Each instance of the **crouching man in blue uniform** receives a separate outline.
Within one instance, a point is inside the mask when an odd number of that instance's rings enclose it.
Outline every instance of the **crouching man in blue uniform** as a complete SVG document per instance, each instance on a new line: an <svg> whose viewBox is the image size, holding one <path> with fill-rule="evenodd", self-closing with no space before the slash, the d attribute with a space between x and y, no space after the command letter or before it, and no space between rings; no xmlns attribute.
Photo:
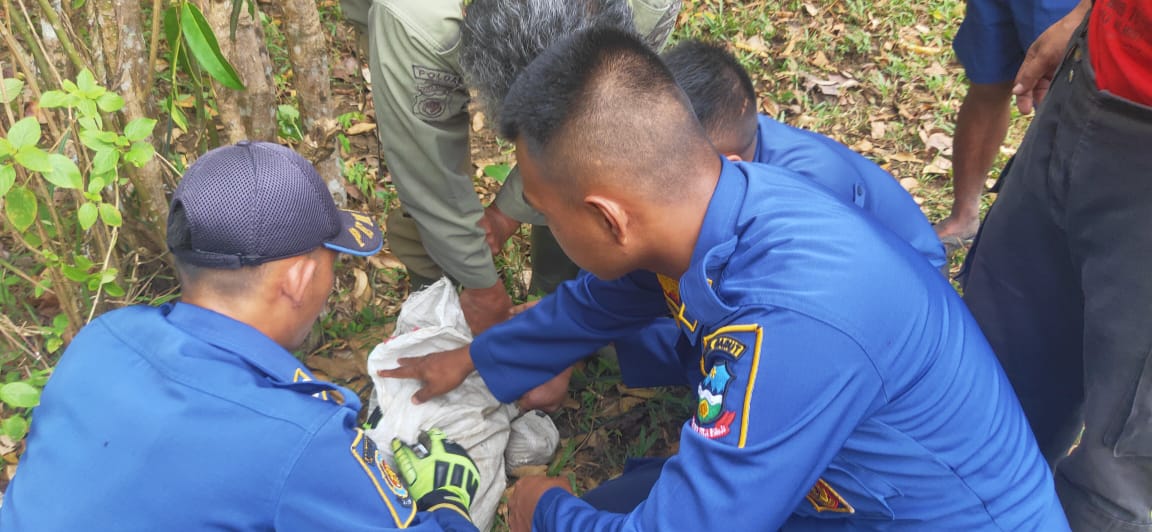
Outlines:
<svg viewBox="0 0 1152 532"><path fill-rule="evenodd" d="M424 383L413 399L418 402L453 388L475 367L497 398L509 402L549 379L594 348L670 313L698 355L689 366L700 374L697 412L682 428L679 452L667 460L646 498L627 513L606 512L571 494L565 480L542 477L520 478L508 504L512 530L772 530L783 529L988 530L1068 530L1049 473L1008 383L975 323L947 281L908 245L857 208L833 198L825 188L780 167L730 162L718 155L665 65L636 38L610 30L583 31L551 47L520 75L504 103L501 134L515 140L526 200L545 215L564 251L590 274L566 283L534 307L478 336L470 347L406 360L386 376L417 378Z"/></svg>
<svg viewBox="0 0 1152 532"><path fill-rule="evenodd" d="M352 391L318 380L290 353L304 341L333 288L336 253L369 256L382 248L382 233L368 215L338 210L313 166L295 152L272 143L244 142L208 152L191 165L174 195L166 233L184 291L180 302L159 307L135 306L109 312L83 328L64 354L36 407L27 447L0 511L0 527L7 532L71 530L390 530L409 527L424 530L475 530L467 514L477 470L465 453L436 430L423 435L419 452L393 442L405 485L355 423L361 403ZM432 474L439 461L460 474L455 485Z"/></svg>
<svg viewBox="0 0 1152 532"><path fill-rule="evenodd" d="M839 142L820 134L784 124L757 112L757 99L751 79L735 57L721 47L697 41L684 41L664 53L662 58L691 103L696 116L715 148L729 159L776 165L785 168L828 188L832 195L867 212L878 222L913 247L934 269L946 268L945 250L932 226L911 196L887 171ZM663 319L626 338L616 340L615 347L620 356L622 378L630 387L683 384L683 373L678 369L684 360L695 358L696 354L687 344L678 342L680 336L672 319ZM655 360L662 360L667 371L660 371L651 364ZM699 379L689 375L688 383L694 386Z"/></svg>

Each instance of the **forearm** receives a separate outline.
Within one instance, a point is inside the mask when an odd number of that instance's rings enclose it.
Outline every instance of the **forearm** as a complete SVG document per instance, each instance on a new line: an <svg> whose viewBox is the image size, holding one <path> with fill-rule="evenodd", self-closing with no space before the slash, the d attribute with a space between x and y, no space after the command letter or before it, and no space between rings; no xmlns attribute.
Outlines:
<svg viewBox="0 0 1152 532"><path fill-rule="evenodd" d="M515 166L509 174L505 182L496 196L494 203L504 214L522 223L537 225L547 225L546 219L523 200L523 186L522 177Z"/></svg>
<svg viewBox="0 0 1152 532"><path fill-rule="evenodd" d="M596 349L668 312L654 278L647 280L651 275L637 274L612 282L601 281L586 273L576 279L562 284L555 293L542 299L538 305L478 336L471 346L471 356L477 370L497 399L506 402L517 399L529 390L547 381Z"/></svg>

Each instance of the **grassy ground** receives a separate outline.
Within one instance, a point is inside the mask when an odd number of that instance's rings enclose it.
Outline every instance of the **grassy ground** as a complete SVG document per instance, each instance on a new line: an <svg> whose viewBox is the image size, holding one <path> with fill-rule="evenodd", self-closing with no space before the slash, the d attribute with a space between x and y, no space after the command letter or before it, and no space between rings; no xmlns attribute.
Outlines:
<svg viewBox="0 0 1152 532"><path fill-rule="evenodd" d="M950 45L965 11L962 0L915 2L911 0L820 0L750 1L686 0L672 41L695 38L726 43L752 74L761 102L761 111L782 121L828 135L862 153L890 171L913 196L933 223L948 215L951 199L951 147L956 113L967 87ZM612 359L591 358L575 372L567 407L553 416L564 437L548 473L570 475L579 491L619 474L626 456L667 456L677 450L680 426L692 412L694 394L683 388L629 389L620 384L618 367ZM368 381L357 372L367 351L388 332L407 287L396 259L386 254L363 266L348 266L334 310L324 322L325 340L307 361L330 375L367 391ZM512 159L511 147L493 138L480 117L473 121L476 189L487 201L499 186L494 178ZM363 186L359 197L380 212L395 199L385 176L371 175L380 157L370 135L359 135L347 155ZM524 235L516 236L497 260L505 268L507 284L517 299L524 300L531 258ZM363 78L349 74L343 87L347 109L371 118L370 99L363 96ZM1016 118L991 178L1019 143L1028 120ZM962 253L952 259L954 272L962 260ZM354 46L343 43L344 61Z"/></svg>

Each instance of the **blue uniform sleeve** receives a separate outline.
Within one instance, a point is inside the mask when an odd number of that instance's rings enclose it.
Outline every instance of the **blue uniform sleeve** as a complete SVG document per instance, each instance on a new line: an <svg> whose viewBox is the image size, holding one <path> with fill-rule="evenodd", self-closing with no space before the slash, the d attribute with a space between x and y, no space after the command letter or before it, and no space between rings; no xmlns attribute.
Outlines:
<svg viewBox="0 0 1152 532"><path fill-rule="evenodd" d="M812 499L819 477L861 421L885 403L882 382L872 362L856 342L837 329L794 311L741 311L736 319L704 336L701 364L705 377L697 387L698 411L683 428L679 452L667 461L648 498L629 514L602 513L562 490L549 490L534 511L534 530L711 530L721 527L732 530L777 530L801 504L837 505L834 495Z"/></svg>
<svg viewBox="0 0 1152 532"><path fill-rule="evenodd" d="M762 115L760 119L761 142L755 162L781 166L813 180L831 191L835 197L864 209L883 226L906 242L937 269L946 264L945 252L930 223L911 196L890 173L863 156L831 138L818 133L786 125Z"/></svg>
<svg viewBox="0 0 1152 532"><path fill-rule="evenodd" d="M446 508L420 513L397 475L382 458L372 440L354 426L355 414L343 408L318 430L293 464L281 494L275 520L275 529L279 531L310 531L319 530L374 531L405 529L436 531L477 531L469 518L453 509Z"/></svg>
<svg viewBox="0 0 1152 532"><path fill-rule="evenodd" d="M564 283L552 294L544 298L535 307L479 335L471 345L470 353L477 370L494 396L502 402L514 401L533 388L545 382L576 362L614 339L625 336L668 312L660 285L654 274L647 272L634 272L617 280L603 281L585 271L575 279Z"/></svg>

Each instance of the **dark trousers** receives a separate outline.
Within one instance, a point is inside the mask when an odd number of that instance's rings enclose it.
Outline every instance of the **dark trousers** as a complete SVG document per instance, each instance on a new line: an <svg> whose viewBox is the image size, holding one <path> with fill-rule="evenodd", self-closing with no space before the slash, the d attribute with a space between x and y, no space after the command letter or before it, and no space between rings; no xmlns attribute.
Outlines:
<svg viewBox="0 0 1152 532"><path fill-rule="evenodd" d="M1152 109L1097 90L1082 26L1003 181L1001 193L984 222L961 274L966 302L996 352L1022 404L1043 453L1054 463L1057 489L1074 531L1152 531L1152 272ZM1084 430L1080 444L1066 456L1083 422Z"/></svg>
<svg viewBox="0 0 1152 532"><path fill-rule="evenodd" d="M648 497L659 476L666 459L662 458L628 458L621 476L606 481L597 487L584 494L581 498L598 510L617 513L629 513Z"/></svg>

